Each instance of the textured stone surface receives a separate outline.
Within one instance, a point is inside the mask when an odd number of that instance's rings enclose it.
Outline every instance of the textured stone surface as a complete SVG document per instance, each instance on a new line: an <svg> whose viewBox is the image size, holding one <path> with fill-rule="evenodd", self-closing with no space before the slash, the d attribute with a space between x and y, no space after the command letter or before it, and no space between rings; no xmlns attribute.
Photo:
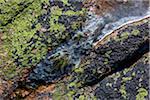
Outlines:
<svg viewBox="0 0 150 100"><path fill-rule="evenodd" d="M134 0L129 1L103 0L105 1L91 0L27 0L1 0L0 3L0 99L3 100L21 100L50 100L48 99L57 100L109 100L127 100L125 99L133 100L148 100L149 89L148 84L149 78L148 71L149 33L149 23L150 17L146 16L149 12L148 7L148 1L140 1L135 3ZM133 22L125 23L132 20Z"/></svg>
<svg viewBox="0 0 150 100"><path fill-rule="evenodd" d="M57 47L70 39L75 33L76 35L76 30L81 30L82 23L85 21L84 15L85 11L82 7L82 2L78 1L58 0L57 1L41 0L37 1L33 0L24 1L14 0L15 1L7 0L8 1L4 0L0 1L0 14L1 12L0 19L0 54L0 74L4 80L8 80L17 82L21 79L18 77L23 77L25 73L23 72L30 72L31 68L35 67L39 62L44 63L41 67L46 67L45 63L46 64L50 64L48 63L50 62L40 61L45 58L47 61L46 55L49 50L54 51ZM58 66L62 63L58 64L54 64L54 65ZM39 78L41 76L40 72L39 74Z"/></svg>
<svg viewBox="0 0 150 100"><path fill-rule="evenodd" d="M149 70L148 66L149 66L148 58L148 54L145 54L144 56L131 66L129 67L131 68L127 68L122 71L121 71L109 76L100 82L98 84L95 91L95 96L100 99L109 100L113 99L126 100L126 99L131 100L143 100L145 98L147 100L148 100L148 96L149 84L148 80L149 80L148 74L149 74L148 70Z"/></svg>
<svg viewBox="0 0 150 100"><path fill-rule="evenodd" d="M89 57L83 57L83 61L81 61L81 66L84 65L84 71L82 75L76 76L82 80L84 85L89 84L93 85L93 82L98 81L102 77L114 71L120 70L131 65L137 60L144 54L149 51L148 50L149 43L148 36L149 32L148 23L148 19L142 21L145 23L143 23L127 25L127 27L125 26L118 31L116 31L113 33L111 33L115 35L114 36L109 38L104 41L100 41L104 43L97 45L97 47L94 51L89 54ZM87 64L87 65L84 64L88 63Z"/></svg>

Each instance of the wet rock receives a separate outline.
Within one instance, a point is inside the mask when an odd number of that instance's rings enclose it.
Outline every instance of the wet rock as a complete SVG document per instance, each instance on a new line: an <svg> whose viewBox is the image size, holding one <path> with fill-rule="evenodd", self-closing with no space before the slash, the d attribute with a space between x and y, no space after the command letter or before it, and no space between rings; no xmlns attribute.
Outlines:
<svg viewBox="0 0 150 100"><path fill-rule="evenodd" d="M110 38L107 38L101 41L96 45L96 49L91 52L92 53L93 53L97 56L93 57L91 56L83 57L83 61L81 61L81 65L80 66L84 65L83 69L84 70L82 74L79 73L79 77L77 74L77 79L78 79L83 82L83 86L88 85L93 85L95 84L102 79L107 75L123 69L130 66L140 58L141 56L149 51L148 48L149 43L148 40L148 29L149 31L148 24L148 19L142 20L143 23L131 24L128 25L123 27L111 34ZM89 64L85 65L84 64L88 63Z"/></svg>

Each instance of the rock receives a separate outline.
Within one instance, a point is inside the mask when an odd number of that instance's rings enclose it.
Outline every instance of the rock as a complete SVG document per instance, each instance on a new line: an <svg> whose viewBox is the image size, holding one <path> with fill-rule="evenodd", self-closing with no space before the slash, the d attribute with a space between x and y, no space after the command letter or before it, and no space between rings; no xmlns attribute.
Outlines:
<svg viewBox="0 0 150 100"><path fill-rule="evenodd" d="M148 88L149 90L148 83L148 64L149 66L148 59L148 54L146 54L136 62L129 68L127 68L119 72L113 74L105 78L101 81L100 81L96 87L95 91L94 92L96 93L94 93L97 98L102 99L110 100L115 99L123 100L126 99L140 99L148 99ZM105 95L102 95L103 94Z"/></svg>
<svg viewBox="0 0 150 100"><path fill-rule="evenodd" d="M128 1L124 0L123 1L113 0L111 1L107 0L103 1L95 0L39 0L41 1L33 0L24 1L12 0L1 0L0 3L0 99L4 100L11 99L53 99L60 100L73 99L90 100L102 99L106 100L117 99L135 99L139 100L144 99L148 99L148 58L147 54L149 51L149 28L148 26L150 17L149 16L149 1L136 1L132 0Z"/></svg>
<svg viewBox="0 0 150 100"><path fill-rule="evenodd" d="M98 43L95 49L87 56L83 57L83 60L81 60L81 64L80 64L79 68L83 69L83 72L81 73L75 73L78 75L75 75L78 81L81 81L81 84L83 84L83 86L88 85L94 85L108 75L117 71L122 70L125 68L130 66L140 58L141 56L149 51L148 48L149 43L148 34L148 29L149 31L148 24L148 19L150 18L148 18L135 23L129 24L115 31L109 36L104 39ZM94 54L95 56L90 56Z"/></svg>
<svg viewBox="0 0 150 100"><path fill-rule="evenodd" d="M91 99L102 99L106 100L117 99L121 100L123 99L148 98L148 57L147 52L149 52L148 47L149 44L148 39L148 23L149 18L148 18L132 23L128 24L116 30L103 40L99 41L94 50L88 55L84 56L78 68L74 69L72 73L69 77L65 77L68 78L63 80L65 81L60 81L61 84L56 85L56 91L53 93L52 98L58 97L64 99L69 98L80 99L78 98ZM68 84L67 86L65 85Z"/></svg>

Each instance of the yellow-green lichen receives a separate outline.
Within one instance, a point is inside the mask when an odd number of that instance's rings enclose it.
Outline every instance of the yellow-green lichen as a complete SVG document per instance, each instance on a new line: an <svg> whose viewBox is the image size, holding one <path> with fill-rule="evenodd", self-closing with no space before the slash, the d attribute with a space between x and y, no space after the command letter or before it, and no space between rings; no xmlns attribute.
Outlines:
<svg viewBox="0 0 150 100"><path fill-rule="evenodd" d="M0 15L0 22L1 20L0 26L5 24L9 22L8 21L16 17L16 15L20 12L18 11L22 11L25 7L25 6L29 6L30 4L30 2L31 4L33 0L27 0L29 1L23 0L19 1L21 0L5 0L5 2L2 2L0 5L1 14ZM22 2L23 4L19 6L18 4L21 4Z"/></svg>
<svg viewBox="0 0 150 100"><path fill-rule="evenodd" d="M106 83L106 86L112 87L112 83Z"/></svg>
<svg viewBox="0 0 150 100"><path fill-rule="evenodd" d="M104 55L108 58L110 58L110 53L111 55L112 50L108 51L105 53L106 54Z"/></svg>
<svg viewBox="0 0 150 100"><path fill-rule="evenodd" d="M51 25L50 30L50 32L59 32L57 33L62 32L66 31L65 30L65 26L62 24L57 24L59 23L56 24L52 21L50 21L50 27Z"/></svg>
<svg viewBox="0 0 150 100"><path fill-rule="evenodd" d="M23 69L18 67L15 62L14 64L14 59L18 59L18 61L22 63L20 66L30 67L34 64L35 64L46 54L47 50L46 51L46 46L40 42L37 41L35 44L35 47L31 46L28 45L30 45L29 41L34 37L36 32L41 28L41 25L39 24L36 25L34 29L31 28L32 24L37 20L38 16L46 12L44 11L46 10L41 9L41 4L42 2L46 2L49 0L27 0L29 1L24 0L20 1L21 0L7 0L7 1L0 4L1 5L0 8L2 12L1 16L0 14L0 19L2 19L1 24L0 22L0 27L2 34L1 41L2 39L2 44L0 47L0 55L5 55L1 58L0 56L0 67L2 68L1 74L8 78L12 78L18 74L22 72L19 71ZM33 59L32 63L29 64L29 58L30 56L31 58L30 59ZM18 5L21 4L22 2L22 5Z"/></svg>
<svg viewBox="0 0 150 100"><path fill-rule="evenodd" d="M122 98L123 96L126 100L127 95L126 88L124 84L122 86L121 84L120 91L121 95L122 93Z"/></svg>
<svg viewBox="0 0 150 100"><path fill-rule="evenodd" d="M118 72L113 74L110 76L110 77L114 79L118 79L121 75L122 74Z"/></svg>
<svg viewBox="0 0 150 100"><path fill-rule="evenodd" d="M64 15L71 16L76 15L80 15L84 13L83 11L75 11L77 12L70 10L67 11L62 14Z"/></svg>
<svg viewBox="0 0 150 100"><path fill-rule="evenodd" d="M77 67L74 71L77 73L83 73L84 71L84 69L80 67L78 69Z"/></svg>
<svg viewBox="0 0 150 100"><path fill-rule="evenodd" d="M58 16L62 15L62 9L57 6L53 6L51 9L51 15L53 15L57 17Z"/></svg>
<svg viewBox="0 0 150 100"><path fill-rule="evenodd" d="M70 10L64 11L63 8L62 8L58 6L52 6L50 9L51 13L49 19L50 19L49 24L50 24L50 28L47 30L49 30L52 35L53 33L54 39L55 37L55 42L52 42L50 39L49 44L49 46L53 48L54 47L58 46L61 42L72 37L70 36L74 34L71 34L71 32L75 32L75 31L80 28L83 22L83 20L81 16L84 16L85 12L84 9L82 9L79 11L74 11L73 9L75 8L70 7L72 10ZM66 23L65 21L66 17L68 20L66 20L67 21L71 19L72 19L73 16L77 16L78 18L72 21L69 21L69 23ZM67 6L68 5L68 1L67 0L63 0L65 1L62 1L64 6ZM61 21L58 20L60 19ZM63 23L64 21L64 25Z"/></svg>
<svg viewBox="0 0 150 100"><path fill-rule="evenodd" d="M132 74L133 78L136 74L134 71Z"/></svg>
<svg viewBox="0 0 150 100"><path fill-rule="evenodd" d="M134 30L130 33L136 36L141 32L138 30Z"/></svg>
<svg viewBox="0 0 150 100"><path fill-rule="evenodd" d="M104 59L104 64L108 64L108 59Z"/></svg>
<svg viewBox="0 0 150 100"><path fill-rule="evenodd" d="M123 77L122 80L124 82L126 82L132 80L132 77Z"/></svg>
<svg viewBox="0 0 150 100"><path fill-rule="evenodd" d="M131 33L127 32L123 32L122 34L121 32L120 38L118 35L115 39L115 41L122 41L128 38L129 34Z"/></svg>
<svg viewBox="0 0 150 100"><path fill-rule="evenodd" d="M145 97L148 96L148 91L147 90L143 88L139 88L138 90L138 94L136 96L136 100L145 100Z"/></svg>
<svg viewBox="0 0 150 100"><path fill-rule="evenodd" d="M123 71L123 73L124 75L133 69L132 67L130 68L125 68Z"/></svg>
<svg viewBox="0 0 150 100"><path fill-rule="evenodd" d="M85 96L84 95L80 95L82 96L79 96L79 100L85 100Z"/></svg>
<svg viewBox="0 0 150 100"><path fill-rule="evenodd" d="M69 5L68 0L61 0L65 5Z"/></svg>

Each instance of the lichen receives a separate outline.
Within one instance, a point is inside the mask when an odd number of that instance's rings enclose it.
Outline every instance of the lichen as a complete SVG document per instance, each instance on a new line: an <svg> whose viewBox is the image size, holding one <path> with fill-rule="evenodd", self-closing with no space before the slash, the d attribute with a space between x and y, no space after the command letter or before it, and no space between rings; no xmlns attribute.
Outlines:
<svg viewBox="0 0 150 100"><path fill-rule="evenodd" d="M136 96L136 100L145 100L145 97L148 96L148 91L147 90L143 88L139 88L138 90L138 94Z"/></svg>
<svg viewBox="0 0 150 100"><path fill-rule="evenodd" d="M132 78L133 77L123 77L122 80L124 82L130 81Z"/></svg>
<svg viewBox="0 0 150 100"><path fill-rule="evenodd" d="M18 74L22 69L23 68L18 68L18 66L23 67L29 68L33 66L35 64L45 55L47 51L45 45L37 41L35 44L36 47L30 47L30 45L29 41L34 37L36 32L41 28L41 25L36 23L35 28L32 28L32 25L36 20L37 22L38 16L46 12L42 9L41 8L41 4L42 2L46 2L49 0L36 1L30 0L26 1L14 0L9 0L0 4L0 9L2 12L1 16L0 14L0 19L2 19L2 21L0 21L0 28L2 33L3 33L1 38L2 42L1 48L0 51L0 55L3 54L5 54L5 59L4 57L0 60L2 60L0 63L2 70L2 75L3 75L7 78L12 78ZM30 62L31 58L33 60Z"/></svg>
<svg viewBox="0 0 150 100"><path fill-rule="evenodd" d="M124 98L125 100L126 98L127 94L126 90L125 85L121 85L120 92Z"/></svg>
<svg viewBox="0 0 150 100"><path fill-rule="evenodd" d="M115 38L115 42L116 41L119 42L117 41L122 41L128 38L128 37L130 33L128 32L125 32L121 33L120 38L119 36Z"/></svg>
<svg viewBox="0 0 150 100"><path fill-rule="evenodd" d="M61 0L65 5L69 5L68 0Z"/></svg>
<svg viewBox="0 0 150 100"><path fill-rule="evenodd" d="M136 36L141 32L138 30L132 30L131 34L135 35Z"/></svg>

